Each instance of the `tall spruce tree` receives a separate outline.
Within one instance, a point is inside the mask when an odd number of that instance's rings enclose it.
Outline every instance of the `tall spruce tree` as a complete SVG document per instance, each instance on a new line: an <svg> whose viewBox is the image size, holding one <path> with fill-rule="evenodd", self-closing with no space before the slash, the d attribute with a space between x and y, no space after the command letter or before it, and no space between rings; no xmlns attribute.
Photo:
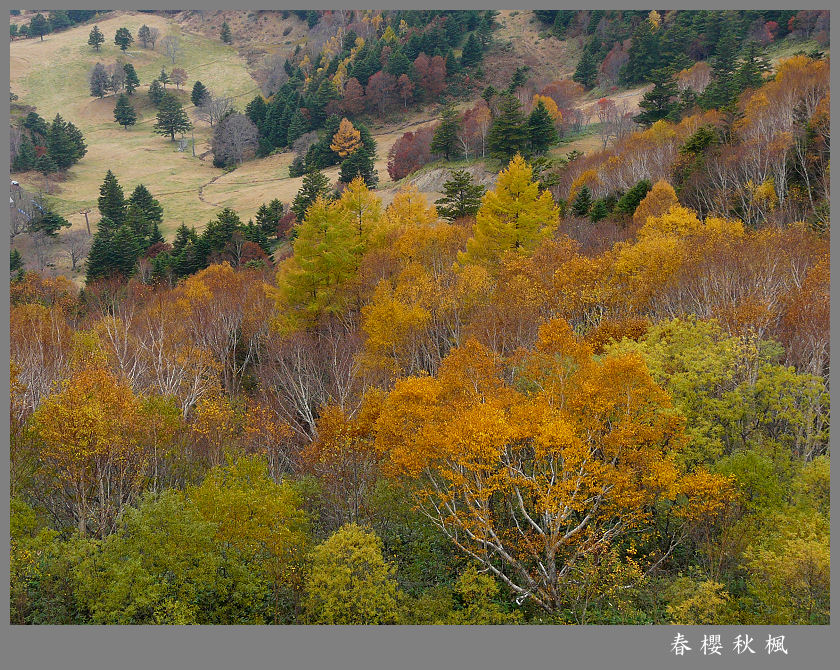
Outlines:
<svg viewBox="0 0 840 670"><path fill-rule="evenodd" d="M587 88L592 88L596 82L598 70L598 64L593 50L589 48L585 48L574 73L572 79Z"/></svg>
<svg viewBox="0 0 840 670"><path fill-rule="evenodd" d="M39 12L31 21L29 25L29 34L35 36L39 36L41 41L43 41L43 35L50 33L50 26L46 18Z"/></svg>
<svg viewBox="0 0 840 670"><path fill-rule="evenodd" d="M157 115L157 120L153 127L155 133L163 135L169 135L172 141L174 141L176 132L183 133L191 129L192 125L180 102L173 94L166 93L161 101Z"/></svg>
<svg viewBox="0 0 840 670"><path fill-rule="evenodd" d="M98 206L101 216L110 220L115 226L119 226L124 221L126 209L126 203L123 190L116 177L109 169L100 188L100 195L98 199Z"/></svg>
<svg viewBox="0 0 840 670"><path fill-rule="evenodd" d="M459 115L456 109L448 104L441 113L440 122L435 131L430 144L430 150L434 153L444 155L445 160L449 160L450 155L456 152L458 139L457 138L458 131L460 127L460 120Z"/></svg>
<svg viewBox="0 0 840 670"><path fill-rule="evenodd" d="M494 118L488 133L488 147L490 155L504 162L509 161L515 154L526 152L529 139L526 119L521 109L521 104L515 96L508 94L504 94L498 107L498 112Z"/></svg>
<svg viewBox="0 0 840 670"><path fill-rule="evenodd" d="M130 97L140 84L139 78L132 63L127 63L123 66L126 77L125 80L125 88L126 92Z"/></svg>
<svg viewBox="0 0 840 670"><path fill-rule="evenodd" d="M120 47L121 51L126 51L128 47L132 44L134 40L129 30L125 27L121 27L116 32L114 40L115 44Z"/></svg>
<svg viewBox="0 0 840 670"><path fill-rule="evenodd" d="M558 135L552 118L542 101L539 101L530 114L528 120L528 132L531 151L536 154L543 154L553 145L558 141Z"/></svg>
<svg viewBox="0 0 840 670"><path fill-rule="evenodd" d="M64 121L58 113L46 132L46 142L49 155L55 162L58 168L64 170L77 162L86 154L86 148L81 133L72 123Z"/></svg>
<svg viewBox="0 0 840 670"><path fill-rule="evenodd" d="M224 21L221 27L220 32L220 38L223 43L228 44L232 43L232 37L230 27L226 20Z"/></svg>
<svg viewBox="0 0 840 670"><path fill-rule="evenodd" d="M151 222L161 223L163 219L163 209L158 200L155 199L145 185L141 183L136 186L128 200L128 204L138 209Z"/></svg>
<svg viewBox="0 0 840 670"><path fill-rule="evenodd" d="M654 85L653 89L647 92L638 106L644 111L633 118L635 122L646 126L650 126L657 121L662 120L677 121L679 117L679 104L676 86L672 78L672 74L668 68L660 68L650 73L650 79Z"/></svg>
<svg viewBox="0 0 840 670"><path fill-rule="evenodd" d="M330 180L314 167L309 167L303 178L302 186L294 198L291 208L299 222L303 221L307 210L315 201L320 196L326 196L329 192Z"/></svg>
<svg viewBox="0 0 840 670"><path fill-rule="evenodd" d="M572 203L571 211L574 215L580 217L587 217L592 207L593 203L590 190L587 185L583 185L578 192Z"/></svg>
<svg viewBox="0 0 840 670"><path fill-rule="evenodd" d="M462 51L461 62L462 67L471 67L481 62L483 55L482 47L474 32L469 35Z"/></svg>

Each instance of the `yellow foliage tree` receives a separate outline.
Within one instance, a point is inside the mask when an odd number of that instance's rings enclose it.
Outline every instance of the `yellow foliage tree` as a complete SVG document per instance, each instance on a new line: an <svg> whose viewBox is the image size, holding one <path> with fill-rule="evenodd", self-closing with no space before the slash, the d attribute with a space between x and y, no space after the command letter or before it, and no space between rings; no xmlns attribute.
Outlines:
<svg viewBox="0 0 840 670"><path fill-rule="evenodd" d="M120 510L137 498L146 474L148 461L142 441L139 402L127 384L102 368L83 368L63 383L61 389L46 398L33 416L33 428L41 443L40 458L45 468L66 491L73 505L75 520L81 534L86 535L88 524L92 522L103 538L111 530Z"/></svg>
<svg viewBox="0 0 840 670"><path fill-rule="evenodd" d="M503 361L473 339L446 357L436 377L413 377L398 381L385 403L378 424L377 444L387 456L387 470L422 481L417 504L463 552L476 559L517 593L549 612L564 608L571 598L569 581L582 578L574 571L589 558L609 549L620 538L654 531L651 524L653 505L660 500L671 501L677 537L699 516L719 508L728 479L714 475L681 472L671 455L684 445L683 419L674 412L667 394L653 382L641 358L635 355L607 356L595 361L587 344L575 336L566 321L554 320L541 327L535 351L517 357L514 364L516 382L507 384Z"/></svg>
<svg viewBox="0 0 840 670"><path fill-rule="evenodd" d="M672 206L680 204L676 194L672 186L664 180L660 180L654 184L652 188L639 204L634 212L633 219L634 223L644 225L649 216L660 216L670 210Z"/></svg>
<svg viewBox="0 0 840 670"><path fill-rule="evenodd" d="M476 263L492 268L497 268L505 251L511 250L523 253L531 252L544 239L554 232L558 223L559 212L549 191L540 191L538 184L534 181L532 167L517 153L505 170L499 173L495 189L485 194L476 218L472 238L468 240L466 252L458 255L461 263Z"/></svg>
<svg viewBox="0 0 840 670"><path fill-rule="evenodd" d="M361 138L360 133L347 118L342 118L339 127L331 141L330 148L337 153L342 158L348 156L358 149L361 145Z"/></svg>
<svg viewBox="0 0 840 670"><path fill-rule="evenodd" d="M553 98L538 94L534 94L531 104L532 108L537 106L539 102L542 102L555 124L562 121L562 114Z"/></svg>

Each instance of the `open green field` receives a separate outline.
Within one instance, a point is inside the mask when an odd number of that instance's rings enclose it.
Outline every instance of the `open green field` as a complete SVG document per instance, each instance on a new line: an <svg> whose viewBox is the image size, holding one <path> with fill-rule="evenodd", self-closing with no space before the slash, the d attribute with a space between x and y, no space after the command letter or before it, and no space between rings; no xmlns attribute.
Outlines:
<svg viewBox="0 0 840 670"><path fill-rule="evenodd" d="M92 24L45 36L44 42L34 39L13 41L10 46L10 87L19 97L19 103L36 106L39 114L49 121L58 113L81 128L88 146L88 154L69 171L67 180L59 185L54 197L56 209L75 225L85 225L79 209L92 206L92 222L96 220L98 190L106 171L111 168L128 194L140 182L147 185L164 207L164 235L170 235L181 222L202 226L218 209L199 200L199 189L223 171L213 167L210 158L201 160L190 152L177 152L177 144L152 132L156 110L147 98L148 85L164 68L183 67L190 77L180 93L189 114L193 113L189 92L194 82L200 79L213 94L234 97L240 110L258 90L236 50L220 41L181 31L177 24L162 17L132 12L114 12L97 24L107 39L97 54L86 42ZM87 75L95 63L111 64L119 59L134 65L142 84L132 99L138 114L138 123L126 131L113 121L114 95L99 99L90 96ZM144 24L159 28L161 36L154 51L135 43L124 53L112 42L118 27L127 27L136 38L137 30ZM211 130L206 123L194 119L197 156L208 150ZM167 35L179 35L182 50L174 65L164 52L160 39ZM36 189L40 176L32 174L18 177L25 187Z"/></svg>

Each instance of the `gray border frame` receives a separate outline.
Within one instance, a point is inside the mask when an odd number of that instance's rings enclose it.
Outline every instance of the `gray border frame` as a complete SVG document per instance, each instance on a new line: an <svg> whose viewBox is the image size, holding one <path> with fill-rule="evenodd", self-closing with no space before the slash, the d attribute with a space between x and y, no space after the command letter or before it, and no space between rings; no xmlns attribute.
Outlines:
<svg viewBox="0 0 840 670"><path fill-rule="evenodd" d="M837 654L832 655L837 624L826 626L580 626L438 627L314 627L305 626L215 627L146 627L60 626L18 627L5 622L0 630L0 668L50 670L54 668L108 669L191 668L232 670L242 668L356 668L417 669L475 668L488 669L559 668L602 670L632 668L800 668L808 670L837 667ZM3 491L0 532L4 549L8 551L8 433L4 431L1 480ZM318 8L418 8L417 4L401 0L362 2L329 0L317 3ZM698 651L704 635L721 634L724 655L708 657ZM449 0L447 8L505 8L515 4L494 0L473 1ZM5 366L9 362L8 319L9 297L7 287L3 292L2 354ZM733 655L732 639L741 632L754 638L755 655ZM188 0L177 5L184 9L228 9L233 3L216 0ZM783 634L789 654L767 655L763 647L767 636ZM677 631L688 637L693 652L676 658L669 648ZM788 8L795 3L766 0L762 2L739 2L729 9ZM722 9L724 3L695 3L678 0L667 3L670 9ZM640 3L605 0L596 6L615 9L642 9ZM48 8L72 8L90 4L55 0L38 5ZM272 6L264 2L251 3L253 9L299 8L303 3L282 3ZM8 602L9 564L3 559L1 581ZM537 1L532 8L580 8L581 3L559 5ZM6 269L8 240L3 234L0 256ZM160 0L141 2L143 8L167 9ZM130 9L124 0L109 3L112 9ZM840 318L832 312L831 329L839 333L835 320ZM3 383L3 401L8 403L8 383ZM832 506L837 507L837 491L831 491ZM9 111L4 107L1 113L6 120ZM441 7L434 0L427 7ZM103 9L102 2L89 3ZM832 74L832 85L840 75Z"/></svg>

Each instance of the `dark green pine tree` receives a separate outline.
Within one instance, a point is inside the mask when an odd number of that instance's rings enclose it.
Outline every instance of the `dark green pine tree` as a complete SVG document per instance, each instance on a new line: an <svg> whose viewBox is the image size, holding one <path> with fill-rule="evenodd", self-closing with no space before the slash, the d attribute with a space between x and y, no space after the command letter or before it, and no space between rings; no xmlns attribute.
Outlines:
<svg viewBox="0 0 840 670"><path fill-rule="evenodd" d="M191 93L191 100L194 106L200 106L203 98L207 93L207 88L201 83L203 82L197 80L194 84Z"/></svg>
<svg viewBox="0 0 840 670"><path fill-rule="evenodd" d="M38 157L34 166L35 169L45 175L51 174L57 172L59 168L55 161L48 152Z"/></svg>
<svg viewBox="0 0 840 670"><path fill-rule="evenodd" d="M265 135L265 125L268 108L264 99L259 93L245 108L245 115L257 126L258 130L261 135Z"/></svg>
<svg viewBox="0 0 840 670"><path fill-rule="evenodd" d="M593 88L596 82L598 71L598 64L594 53L590 48L585 48L574 73L572 79L587 88Z"/></svg>
<svg viewBox="0 0 840 670"><path fill-rule="evenodd" d="M450 171L450 179L445 182L443 186L444 197L435 201L438 213L442 218L453 220L468 216L474 216L480 207L482 198L485 192L485 187L480 184L473 184L470 174L464 170Z"/></svg>
<svg viewBox="0 0 840 670"><path fill-rule="evenodd" d="M498 112L493 121L488 133L488 147L490 155L504 162L508 162L515 154L525 152L529 141L527 123L521 109L521 104L517 98L512 95L507 94L502 97L498 107Z"/></svg>
<svg viewBox="0 0 840 670"><path fill-rule="evenodd" d="M271 254L271 246L269 242L267 233L258 225L254 225L253 221L249 220L248 224L241 228L244 240L258 244L267 254Z"/></svg>
<svg viewBox="0 0 840 670"><path fill-rule="evenodd" d="M265 135L273 148L282 148L288 146L288 131L294 111L291 104L287 104L281 100L276 100L270 104L266 117Z"/></svg>
<svg viewBox="0 0 840 670"><path fill-rule="evenodd" d="M618 199L614 211L620 214L628 216L632 216L639 204L652 188L651 180L643 179L638 182Z"/></svg>
<svg viewBox="0 0 840 670"><path fill-rule="evenodd" d="M121 27L116 32L114 40L115 44L120 47L121 51L126 51L134 40L129 30L125 27Z"/></svg>
<svg viewBox="0 0 840 670"><path fill-rule="evenodd" d="M764 82L764 74L771 70L770 65L764 57L761 49L754 41L750 41L747 45L742 61L735 74L735 83L736 89L739 93L747 89L752 89L759 88Z"/></svg>
<svg viewBox="0 0 840 670"><path fill-rule="evenodd" d="M283 205L281 201L275 198L268 204L263 203L258 210L256 216L256 223L266 235L275 235L281 219L283 215Z"/></svg>
<svg viewBox="0 0 840 670"><path fill-rule="evenodd" d="M299 108L292 118L288 128L286 140L286 145L290 146L301 136L309 130L309 123Z"/></svg>
<svg viewBox="0 0 840 670"><path fill-rule="evenodd" d="M133 230L129 225L125 224L115 230L112 240L112 272L126 278L128 278L133 275L137 262L143 251L141 244Z"/></svg>
<svg viewBox="0 0 840 670"><path fill-rule="evenodd" d="M113 266L113 241L114 233L113 229L108 226L103 227L100 222L99 228L94 236L93 241L87 259L86 282L88 285L97 280L107 277L111 274Z"/></svg>
<svg viewBox="0 0 840 670"><path fill-rule="evenodd" d="M363 145L343 160L340 167L339 180L344 183L348 183L358 176L362 177L366 184L370 188L374 188L378 182L378 177L374 166L375 160L375 153L371 152L367 146Z"/></svg>
<svg viewBox="0 0 840 670"><path fill-rule="evenodd" d="M450 48L447 52L445 60L445 67L447 76L451 76L461 70L461 66L458 60L455 56L453 50Z"/></svg>
<svg viewBox="0 0 840 670"><path fill-rule="evenodd" d="M634 118L635 122L649 127L655 122L663 119L676 122L679 118L679 104L676 86L668 68L660 68L650 73L650 79L655 87L646 93L638 106L644 111Z"/></svg>
<svg viewBox="0 0 840 670"><path fill-rule="evenodd" d="M60 229L70 227L69 221L53 211L49 209L31 223L31 232L42 232L52 238L56 238Z"/></svg>
<svg viewBox="0 0 840 670"><path fill-rule="evenodd" d="M659 45L660 35L658 30L654 29L649 20L643 20L639 24L632 38L628 53L628 59L621 71L621 78L624 83L630 85L639 84L648 80L648 76L651 71L659 67L660 59L659 53L660 49Z"/></svg>
<svg viewBox="0 0 840 670"><path fill-rule="evenodd" d="M10 277L14 277L15 280L22 279L24 271L24 263L20 252L16 249L10 249Z"/></svg>
<svg viewBox="0 0 840 670"><path fill-rule="evenodd" d="M163 85L164 91L166 88L166 84L170 83L170 77L163 66L158 77L158 81Z"/></svg>
<svg viewBox="0 0 840 670"><path fill-rule="evenodd" d="M441 113L440 122L435 131L430 144L430 150L434 153L444 155L445 160L449 160L451 154L455 153L457 149L457 136L460 125L460 119L457 111L452 105L447 105Z"/></svg>
<svg viewBox="0 0 840 670"><path fill-rule="evenodd" d="M126 210L126 203L123 190L116 177L109 169L100 188L100 195L98 199L98 206L101 216L110 220L115 226L119 226L124 222Z"/></svg>
<svg viewBox="0 0 840 670"><path fill-rule="evenodd" d="M319 196L325 196L329 193L330 187L330 183L329 179L314 167L310 167L307 171L303 178L302 186L294 198L291 209L300 223L304 220L306 212Z"/></svg>
<svg viewBox="0 0 840 670"><path fill-rule="evenodd" d="M149 222L161 223L163 219L163 209L159 202L152 195L145 185L141 183L136 186L128 200L129 205L138 209Z"/></svg>
<svg viewBox="0 0 840 670"><path fill-rule="evenodd" d="M574 215L580 217L584 217L588 216L593 203L590 190L587 185L583 185L577 194L572 204L571 210Z"/></svg>
<svg viewBox="0 0 840 670"><path fill-rule="evenodd" d="M156 107L160 105L166 93L163 88L160 82L156 79L151 83L148 94L151 101Z"/></svg>
<svg viewBox="0 0 840 670"><path fill-rule="evenodd" d="M32 142L27 135L24 135L21 141L18 152L12 163L12 169L16 172L21 172L33 169L37 160L37 156Z"/></svg>
<svg viewBox="0 0 840 670"><path fill-rule="evenodd" d="M481 62L483 55L482 47L474 32L469 35L462 51L461 64L464 68L475 66Z"/></svg>
<svg viewBox="0 0 840 670"><path fill-rule="evenodd" d="M395 48L388 60L386 68L386 72L398 78L400 75L404 74L411 76L413 68L411 60L407 57L402 48Z"/></svg>
<svg viewBox="0 0 840 670"><path fill-rule="evenodd" d="M737 58L740 40L731 25L727 25L717 44L715 56L712 62L712 81L702 94L700 101L702 106L707 109L727 107L739 93L736 80Z"/></svg>
<svg viewBox="0 0 840 670"><path fill-rule="evenodd" d="M198 236L194 228L191 228L182 223L178 228L173 243L173 247L172 251L174 256L179 256L189 243L198 243Z"/></svg>
<svg viewBox="0 0 840 670"><path fill-rule="evenodd" d="M224 251L228 243L232 240L234 233L242 227L242 222L236 213L231 208L225 208L217 215L216 219L210 221L202 233L200 239L207 254L220 253Z"/></svg>
<svg viewBox="0 0 840 670"><path fill-rule="evenodd" d="M79 160L83 154L74 139L74 135L71 131L71 124L63 120L61 116L57 114L55 118L49 127L46 137L46 143L49 156L54 160L59 169L66 169Z"/></svg>
<svg viewBox="0 0 840 670"><path fill-rule="evenodd" d="M29 34L33 36L39 36L41 41L43 41L43 35L50 33L50 27L46 18L39 12L31 21L29 25Z"/></svg>
<svg viewBox="0 0 840 670"><path fill-rule="evenodd" d="M152 223L152 228L151 233L149 237L149 246L165 243L165 239L162 234L160 230L159 225L157 221Z"/></svg>
<svg viewBox="0 0 840 670"><path fill-rule="evenodd" d="M589 218L592 223L596 223L601 220L606 218L609 214L609 210L606 203L603 199L598 199L593 203L589 213Z"/></svg>
<svg viewBox="0 0 840 670"><path fill-rule="evenodd" d="M152 232L152 224L141 209L131 204L128 204L125 217L125 225L131 229L139 246L144 250L150 245L149 239Z"/></svg>
<svg viewBox="0 0 840 670"><path fill-rule="evenodd" d="M89 34L88 44L92 46L96 52L100 51L101 44L103 44L105 40L104 36L96 24L92 29Z"/></svg>
<svg viewBox="0 0 840 670"><path fill-rule="evenodd" d="M221 41L226 44L230 44L232 41L232 37L230 27L228 23L224 21L221 27L220 34Z"/></svg>
<svg viewBox="0 0 840 670"><path fill-rule="evenodd" d="M126 76L125 83L125 90L128 95L133 95L134 90L139 86L140 82L134 67L130 62L123 65Z"/></svg>
<svg viewBox="0 0 840 670"><path fill-rule="evenodd" d="M174 141L176 132L183 133L191 129L192 125L180 102L173 94L166 93L161 101L157 116L157 120L153 127L155 133L163 135L169 135L172 141Z"/></svg>
<svg viewBox="0 0 840 670"><path fill-rule="evenodd" d="M127 95L121 94L118 99L114 111L115 122L123 126L127 131L128 125L135 125L137 118L136 112L132 106Z"/></svg>
<svg viewBox="0 0 840 670"><path fill-rule="evenodd" d="M558 141L558 136L552 117L541 100L534 108L528 118L528 132L531 151L536 154L543 154L553 145Z"/></svg>

